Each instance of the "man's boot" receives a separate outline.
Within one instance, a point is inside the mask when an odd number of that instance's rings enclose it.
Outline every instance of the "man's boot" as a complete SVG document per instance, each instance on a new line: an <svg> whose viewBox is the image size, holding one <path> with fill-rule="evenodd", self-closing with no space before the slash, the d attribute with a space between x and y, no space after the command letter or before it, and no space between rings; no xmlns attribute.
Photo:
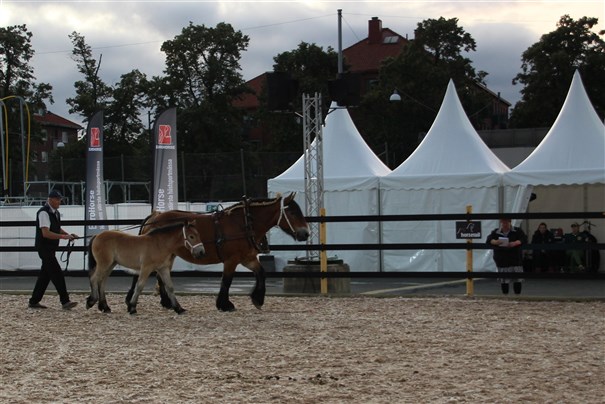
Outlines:
<svg viewBox="0 0 605 404"><path fill-rule="evenodd" d="M514 293L518 295L521 294L522 287L522 283L520 282L515 282L514 281L513 286Z"/></svg>

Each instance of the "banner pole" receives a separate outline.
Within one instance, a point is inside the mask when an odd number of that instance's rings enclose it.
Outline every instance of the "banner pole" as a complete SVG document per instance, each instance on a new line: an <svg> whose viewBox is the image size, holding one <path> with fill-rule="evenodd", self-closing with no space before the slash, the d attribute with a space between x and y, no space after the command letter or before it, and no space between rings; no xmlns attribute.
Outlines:
<svg viewBox="0 0 605 404"><path fill-rule="evenodd" d="M473 272L473 259L472 242L472 238L467 239L466 262L466 270L469 274ZM472 297L474 293L474 278L470 277L466 281L466 296ZM472 205L466 205L466 213L471 215L472 211Z"/></svg>

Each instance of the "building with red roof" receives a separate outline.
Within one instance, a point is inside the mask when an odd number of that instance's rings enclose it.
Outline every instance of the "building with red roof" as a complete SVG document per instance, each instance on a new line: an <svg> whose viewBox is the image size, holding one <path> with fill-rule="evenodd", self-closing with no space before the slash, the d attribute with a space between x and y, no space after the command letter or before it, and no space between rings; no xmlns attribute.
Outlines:
<svg viewBox="0 0 605 404"><path fill-rule="evenodd" d="M368 22L368 37L342 50L343 58L348 72L355 73L361 75L360 91L362 96L367 92L372 83L378 80L380 65L386 58L394 58L403 53L409 43L409 39L390 29L382 27L382 21L377 17L372 17ZM481 84L477 83L477 91L486 92L492 99L492 117L497 117L485 122L472 122L480 129L494 129L508 119L508 111L511 104ZM267 73L263 73L246 83L253 93L243 95L232 104L251 113L260 107L259 97L267 81ZM263 138L267 136L261 128L255 128L248 131L249 139L258 142L264 142Z"/></svg>
<svg viewBox="0 0 605 404"><path fill-rule="evenodd" d="M30 157L31 167L29 181L45 181L49 179L49 173L50 169L49 160L49 155L54 151L70 143L76 142L78 138L78 131L84 128L80 125L49 111L39 114L34 114L33 119L41 126L41 133L42 143L31 142Z"/></svg>

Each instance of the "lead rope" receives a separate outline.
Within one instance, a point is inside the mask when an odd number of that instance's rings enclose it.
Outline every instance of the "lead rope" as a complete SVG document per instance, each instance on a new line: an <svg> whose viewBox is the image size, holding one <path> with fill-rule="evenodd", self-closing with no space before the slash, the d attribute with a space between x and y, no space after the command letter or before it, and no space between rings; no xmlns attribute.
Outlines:
<svg viewBox="0 0 605 404"><path fill-rule="evenodd" d="M64 272L68 272L69 259L72 252L72 248L74 245L74 240L69 240L67 246L67 250L62 251L60 257L61 262L65 262L65 265ZM67 254L65 260L62 258L67 251Z"/></svg>

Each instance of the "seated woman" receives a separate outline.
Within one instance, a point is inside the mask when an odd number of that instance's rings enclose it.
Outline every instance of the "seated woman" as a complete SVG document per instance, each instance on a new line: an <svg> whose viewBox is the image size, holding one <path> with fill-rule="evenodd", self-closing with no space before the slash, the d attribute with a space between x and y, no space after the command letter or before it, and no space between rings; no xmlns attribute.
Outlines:
<svg viewBox="0 0 605 404"><path fill-rule="evenodd" d="M533 267L535 272L553 272L552 257L551 251L546 249L533 249ZM553 235L549 230L546 223L540 223L537 229L534 233L531 240L531 244L552 244L554 241Z"/></svg>

